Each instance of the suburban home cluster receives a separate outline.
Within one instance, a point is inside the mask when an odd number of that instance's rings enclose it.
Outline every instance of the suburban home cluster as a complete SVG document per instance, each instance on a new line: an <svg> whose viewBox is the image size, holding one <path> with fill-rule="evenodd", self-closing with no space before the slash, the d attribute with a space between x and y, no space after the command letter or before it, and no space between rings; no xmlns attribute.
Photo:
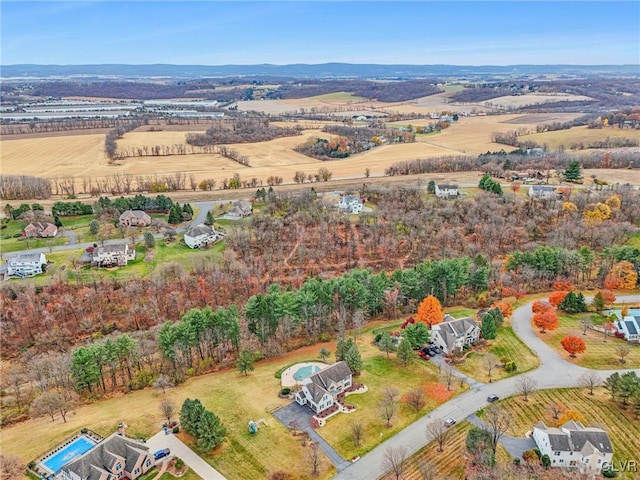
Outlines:
<svg viewBox="0 0 640 480"><path fill-rule="evenodd" d="M542 421L535 425L533 431L533 438L542 455L548 455L551 461L551 467L559 467L578 470L582 473L591 474L600 473L604 465L610 465L613 457L613 446L606 431L598 428L586 427L579 422L570 421L558 428L547 427Z"/></svg>
<svg viewBox="0 0 640 480"><path fill-rule="evenodd" d="M149 449L144 443L122 436L118 432L105 439L87 452L64 465L61 470L56 476L56 480L110 480L127 479L134 480L144 474L155 464Z"/></svg>
<svg viewBox="0 0 640 480"><path fill-rule="evenodd" d="M318 372L304 380L301 390L297 392L294 397L296 402L300 405L306 405L316 414L321 414L335 405L339 406L338 395L342 393L352 386L352 373L346 362L340 361Z"/></svg>

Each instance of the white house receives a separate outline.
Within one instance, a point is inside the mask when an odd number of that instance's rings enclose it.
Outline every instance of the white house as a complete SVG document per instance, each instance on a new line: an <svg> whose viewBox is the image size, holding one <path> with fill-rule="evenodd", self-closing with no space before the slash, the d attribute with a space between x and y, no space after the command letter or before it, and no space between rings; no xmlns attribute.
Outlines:
<svg viewBox="0 0 640 480"><path fill-rule="evenodd" d="M129 260L135 259L135 249L129 248L129 245L125 244L110 244L94 248L92 255L92 262L99 267L103 267L126 266Z"/></svg>
<svg viewBox="0 0 640 480"><path fill-rule="evenodd" d="M579 422L569 421L559 428L548 427L541 421L533 427L533 438L538 448L543 455L548 455L551 461L551 467L559 467L573 469L577 469L582 473L586 473L592 475L600 472L605 464L611 464L613 453L613 447L606 431L598 428L586 427Z"/></svg>
<svg viewBox="0 0 640 480"><path fill-rule="evenodd" d="M528 196L532 198L547 199L553 199L557 198L557 194L554 187L550 186L540 185L534 185L529 187Z"/></svg>
<svg viewBox="0 0 640 480"><path fill-rule="evenodd" d="M441 348L447 354L457 350L462 350L465 345L471 345L479 340L480 336L480 329L473 319L466 317L458 319L446 314L441 324L432 325L432 342Z"/></svg>
<svg viewBox="0 0 640 480"><path fill-rule="evenodd" d="M222 238L224 234L215 230L215 229L204 224L200 224L196 226L190 226L186 231L184 237L185 243L192 249L202 248L217 241Z"/></svg>
<svg viewBox="0 0 640 480"><path fill-rule="evenodd" d="M317 414L321 413L329 408L337 402L337 396L352 385L352 373L346 362L340 361L309 377L303 381L302 389L295 394L295 401L301 405L306 405Z"/></svg>
<svg viewBox="0 0 640 480"><path fill-rule="evenodd" d="M354 195L347 195L345 196L341 196L338 203L338 208L346 213L359 214L363 209L363 203L362 199L358 196Z"/></svg>
<svg viewBox="0 0 640 480"><path fill-rule="evenodd" d="M31 253L27 254L21 254L7 258L7 277L27 277L42 274L47 261L45 255L42 253Z"/></svg>
<svg viewBox="0 0 640 480"><path fill-rule="evenodd" d="M450 198L457 197L459 194L458 189L458 185L436 184L435 187L435 195L440 198Z"/></svg>
<svg viewBox="0 0 640 480"><path fill-rule="evenodd" d="M136 479L151 469L155 463L147 445L137 440L125 437L115 433L102 441L85 453L65 464L55 478L59 480L99 480Z"/></svg>
<svg viewBox="0 0 640 480"><path fill-rule="evenodd" d="M640 316L627 316L622 319L614 323L618 331L624 334L626 341L640 341Z"/></svg>

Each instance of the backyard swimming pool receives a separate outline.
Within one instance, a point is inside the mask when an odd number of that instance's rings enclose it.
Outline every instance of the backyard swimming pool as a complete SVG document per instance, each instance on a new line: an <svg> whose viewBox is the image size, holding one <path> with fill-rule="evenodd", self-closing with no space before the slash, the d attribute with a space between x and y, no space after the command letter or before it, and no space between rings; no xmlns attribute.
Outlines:
<svg viewBox="0 0 640 480"><path fill-rule="evenodd" d="M631 316L635 317L640 316L640 309L636 308L629 308L628 311L627 316ZM621 309L612 309L604 312L608 315L608 314L615 313L618 318L621 318Z"/></svg>
<svg viewBox="0 0 640 480"><path fill-rule="evenodd" d="M89 438L84 436L80 436L64 447L58 452L42 462L43 466L53 473L56 473L66 464L77 457L85 453L95 446L96 443Z"/></svg>
<svg viewBox="0 0 640 480"><path fill-rule="evenodd" d="M306 365L298 369L293 373L293 377L296 381L300 382L318 372L322 369L318 366L314 365Z"/></svg>

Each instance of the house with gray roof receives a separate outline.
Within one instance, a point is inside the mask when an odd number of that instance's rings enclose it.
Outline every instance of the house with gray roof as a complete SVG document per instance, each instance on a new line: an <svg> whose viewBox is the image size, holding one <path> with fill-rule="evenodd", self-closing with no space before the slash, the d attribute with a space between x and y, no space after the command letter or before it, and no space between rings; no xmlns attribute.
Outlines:
<svg viewBox="0 0 640 480"><path fill-rule="evenodd" d="M455 198L459 196L458 185L452 184L435 184L435 195L439 198Z"/></svg>
<svg viewBox="0 0 640 480"><path fill-rule="evenodd" d="M129 248L129 244L107 244L105 245L94 248L92 254L92 263L97 266L102 267L126 266L129 260L135 259L135 248Z"/></svg>
<svg viewBox="0 0 640 480"><path fill-rule="evenodd" d="M346 362L340 361L320 371L304 380L302 389L295 394L295 401L301 405L306 405L317 414L321 413L337 403L337 396L352 386L352 373Z"/></svg>
<svg viewBox="0 0 640 480"><path fill-rule="evenodd" d="M241 218L246 217L252 214L253 210L253 206L251 202L244 200L237 200L233 205L232 209L227 214L232 217Z"/></svg>
<svg viewBox="0 0 640 480"><path fill-rule="evenodd" d="M613 453L613 447L607 432L601 429L592 427L585 427L582 423L571 420L558 428L546 426L542 421L535 425L533 429L533 438L540 451L543 455L548 455L551 461L551 467L557 467L577 470L584 474L592 475L599 474L604 466L611 464Z"/></svg>
<svg viewBox="0 0 640 480"><path fill-rule="evenodd" d="M122 436L118 433L114 433L85 453L63 466L61 470L56 476L56 480L114 480L125 479L134 480L144 474L155 464L148 447L142 442Z"/></svg>
<svg viewBox="0 0 640 480"><path fill-rule="evenodd" d="M628 315L622 319L615 322L615 325L618 331L622 333L627 341L632 342L636 342L640 341L640 316L634 316Z"/></svg>
<svg viewBox="0 0 640 480"><path fill-rule="evenodd" d="M438 324L432 326L432 342L441 348L445 354L449 354L457 350L461 351L466 346L470 346L479 340L480 336L480 329L474 320L468 317L457 319L447 314L443 319L442 323Z"/></svg>
<svg viewBox="0 0 640 480"><path fill-rule="evenodd" d="M213 227L208 226L202 223L203 224L193 225L189 226L184 235L184 241L191 249L203 248L214 243L223 237L224 234L216 231Z"/></svg>
<svg viewBox="0 0 640 480"><path fill-rule="evenodd" d="M533 185L529 187L528 195L530 198L549 199L553 199L557 198L557 194L555 188L551 186L541 185Z"/></svg>
<svg viewBox="0 0 640 480"><path fill-rule="evenodd" d="M6 276L20 278L34 276L43 273L46 267L47 260L43 253L29 253L25 254L20 254L13 256L7 258L7 269Z"/></svg>

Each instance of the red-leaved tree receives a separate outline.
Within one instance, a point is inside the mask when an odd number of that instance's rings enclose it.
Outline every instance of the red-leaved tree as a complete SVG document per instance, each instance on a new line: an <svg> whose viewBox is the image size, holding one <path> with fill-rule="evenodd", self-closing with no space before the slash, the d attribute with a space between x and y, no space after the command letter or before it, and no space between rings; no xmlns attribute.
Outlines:
<svg viewBox="0 0 640 480"><path fill-rule="evenodd" d="M576 354L586 352L586 344L581 338L573 336L566 336L561 340L561 344L564 349L569 353L571 358L576 358Z"/></svg>
<svg viewBox="0 0 640 480"><path fill-rule="evenodd" d="M532 303L532 312L534 313L538 313L547 310L552 310L553 306L547 301L542 300L538 300Z"/></svg>
<svg viewBox="0 0 640 480"><path fill-rule="evenodd" d="M533 319L534 324L541 330L541 333L545 333L547 331L552 331L558 328L558 319L556 314L553 309L546 309L538 312L534 314Z"/></svg>
<svg viewBox="0 0 640 480"><path fill-rule="evenodd" d="M567 291L553 291L555 292L551 293L548 300L551 305L557 308L562 302L569 292Z"/></svg>

